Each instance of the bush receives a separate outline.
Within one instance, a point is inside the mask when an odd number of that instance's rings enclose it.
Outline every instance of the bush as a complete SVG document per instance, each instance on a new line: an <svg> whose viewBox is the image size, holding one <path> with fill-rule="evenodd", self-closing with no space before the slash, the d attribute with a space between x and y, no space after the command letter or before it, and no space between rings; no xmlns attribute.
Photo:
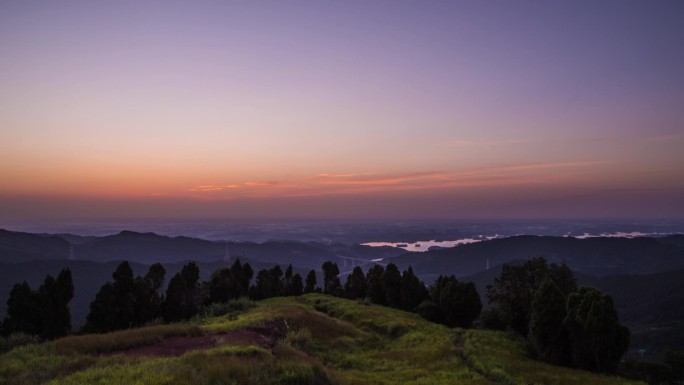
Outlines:
<svg viewBox="0 0 684 385"><path fill-rule="evenodd" d="M3 353L18 347L30 344L35 344L39 342L39 338L38 337L19 332L13 333L6 337L0 339L0 353Z"/></svg>
<svg viewBox="0 0 684 385"><path fill-rule="evenodd" d="M225 303L213 303L207 306L204 306L200 312L204 316L214 317L228 314L230 319L236 319L237 315L251 308L256 307L256 303L248 298L242 297L238 299L231 300Z"/></svg>
<svg viewBox="0 0 684 385"><path fill-rule="evenodd" d="M480 317L480 321L483 327L487 329L494 330L506 330L506 321L502 318L504 317L502 313L499 309L495 307L491 307L481 313Z"/></svg>

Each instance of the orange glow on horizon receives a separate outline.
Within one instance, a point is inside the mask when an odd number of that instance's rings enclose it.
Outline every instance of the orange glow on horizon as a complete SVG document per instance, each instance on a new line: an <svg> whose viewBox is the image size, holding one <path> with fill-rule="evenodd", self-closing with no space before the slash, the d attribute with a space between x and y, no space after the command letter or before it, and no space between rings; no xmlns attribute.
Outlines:
<svg viewBox="0 0 684 385"><path fill-rule="evenodd" d="M136 170L110 169L105 173L95 172L87 168L40 179L25 179L12 185L3 185L2 193L20 193L34 195L57 195L102 198L179 197L206 199L270 198L365 194L385 191L392 192L452 189L471 187L493 186L500 187L525 184L564 183L577 182L588 178L586 172L601 162L583 161L568 162L552 162L498 165L490 167L481 167L448 172L440 171L419 172L400 174L383 174L367 172L347 173L323 173L295 178L276 180L256 180L251 177L239 182L233 177L230 183L199 183L188 186L191 182L208 181L204 176L187 175L142 168Z"/></svg>

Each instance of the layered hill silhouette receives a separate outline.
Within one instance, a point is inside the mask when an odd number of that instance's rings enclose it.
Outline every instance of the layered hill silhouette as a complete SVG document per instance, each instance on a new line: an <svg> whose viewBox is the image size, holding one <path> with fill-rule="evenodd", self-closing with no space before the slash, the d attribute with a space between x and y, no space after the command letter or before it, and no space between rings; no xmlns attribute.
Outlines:
<svg viewBox="0 0 684 385"><path fill-rule="evenodd" d="M191 237L170 237L152 233L142 233L130 231L122 231L114 235L98 237L85 237L69 234L47 235L0 230L0 263L15 263L42 260L59 260L72 259L104 262L126 260L149 264L157 262L168 263L181 262L190 260L208 262L222 259L240 257L272 263L291 263L300 267L319 268L325 260L340 260L347 258L371 261L377 259L394 257L404 253L404 250L390 247L373 247L360 245L328 244L282 240L275 240L262 243L210 241Z"/></svg>
<svg viewBox="0 0 684 385"><path fill-rule="evenodd" d="M64 260L68 258L101 262L127 260L148 264L159 262L173 263L191 260L208 262L231 257L241 257L263 262L291 264L304 268L318 268L326 260L341 262L346 258L360 264L382 259L383 263L392 262L400 266L412 265L417 274L427 278L443 274L466 276L486 270L487 265L494 266L513 261L543 256L550 262L567 264L576 272L598 276L621 274L647 274L684 267L684 234L658 238L606 238L602 237L582 239L567 237L537 236L515 236L423 252L406 252L400 248L304 242L274 240L262 243L211 241L187 237L170 237L156 234L127 231L105 237L82 237L66 234L56 235L34 234L0 230L0 263L14 263L41 260Z"/></svg>
<svg viewBox="0 0 684 385"><path fill-rule="evenodd" d="M58 236L16 232L0 229L0 263L12 263L23 262L33 260L45 260L52 259L63 260L68 258L70 254L70 243L64 239Z"/></svg>
<svg viewBox="0 0 684 385"><path fill-rule="evenodd" d="M467 276L486 270L488 264L494 266L514 261L543 256L551 263L565 263L575 272L598 276L621 274L641 274L654 273L684 267L684 236L678 235L660 238L641 237L637 238L613 238L603 237L580 239L569 237L535 236L524 235L498 239L463 245L452 248L433 250L421 253L411 252L392 259L392 262L402 266L411 264L417 274L423 277L435 277L441 274L453 274L457 276Z"/></svg>

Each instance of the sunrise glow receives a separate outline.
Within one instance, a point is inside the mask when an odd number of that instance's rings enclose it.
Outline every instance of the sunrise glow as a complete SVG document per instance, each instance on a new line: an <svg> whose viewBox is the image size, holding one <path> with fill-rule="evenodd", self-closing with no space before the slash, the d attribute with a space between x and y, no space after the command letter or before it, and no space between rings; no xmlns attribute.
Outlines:
<svg viewBox="0 0 684 385"><path fill-rule="evenodd" d="M0 213L2 219L133 216L166 217L441 217L684 217L684 92L683 5L679 2L600 1L591 7L579 2L269 2L121 2L5 2L0 5Z"/></svg>

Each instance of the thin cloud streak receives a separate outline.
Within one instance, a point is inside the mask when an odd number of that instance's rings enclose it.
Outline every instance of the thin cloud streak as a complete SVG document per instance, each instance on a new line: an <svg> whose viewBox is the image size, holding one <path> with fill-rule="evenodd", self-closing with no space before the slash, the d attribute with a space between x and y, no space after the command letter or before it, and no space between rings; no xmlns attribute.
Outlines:
<svg viewBox="0 0 684 385"><path fill-rule="evenodd" d="M188 190L189 191L209 192L210 191L222 191L228 189L234 189L242 187L242 186L236 184L232 184L230 185L202 185L194 187Z"/></svg>
<svg viewBox="0 0 684 385"><path fill-rule="evenodd" d="M501 172L532 170L554 169L561 168L573 168L594 166L609 163L605 161L573 161L571 162L550 162L528 163L523 163L513 164L491 167L476 169L471 171L470 173L484 173L488 172L492 173Z"/></svg>
<svg viewBox="0 0 684 385"><path fill-rule="evenodd" d="M338 175L331 178L327 176L323 176L319 175L317 182L324 185L391 185L414 182L426 179L444 177L448 174L437 172L425 172L412 174L389 176L380 176L369 174L345 174L349 176Z"/></svg>
<svg viewBox="0 0 684 385"><path fill-rule="evenodd" d="M678 133L664 134L662 135L654 136L646 138L647 141L652 142L659 141L672 140L677 139L684 138L684 132L680 132Z"/></svg>
<svg viewBox="0 0 684 385"><path fill-rule="evenodd" d="M452 147L491 147L504 146L515 145L536 144L545 142L544 140L538 139L512 139L508 140L452 140L438 143L443 146Z"/></svg>
<svg viewBox="0 0 684 385"><path fill-rule="evenodd" d="M531 184L563 183L567 178L567 174L559 170L579 170L605 162L587 161L571 161L569 162L548 162L512 164L452 172L435 171L398 174L349 173L337 174L321 173L309 178L284 182L256 182L250 181L239 184L218 185L208 184L189 189L189 191L203 194L213 193L209 198L218 199L303 197L366 194L385 192L428 192L449 189L494 186L498 187Z"/></svg>

